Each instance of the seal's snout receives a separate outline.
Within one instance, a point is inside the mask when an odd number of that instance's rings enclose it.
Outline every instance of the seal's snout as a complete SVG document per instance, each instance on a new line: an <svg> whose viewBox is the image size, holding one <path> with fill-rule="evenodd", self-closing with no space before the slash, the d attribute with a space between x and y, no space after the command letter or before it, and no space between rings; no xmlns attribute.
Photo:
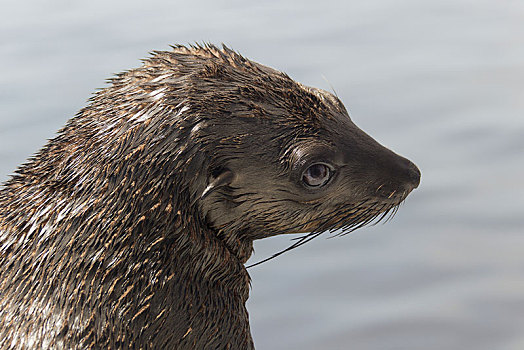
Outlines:
<svg viewBox="0 0 524 350"><path fill-rule="evenodd" d="M411 181L411 185L412 185L414 189L418 187L420 183L421 173L417 166L414 163L410 162L408 169L408 176Z"/></svg>
<svg viewBox="0 0 524 350"><path fill-rule="evenodd" d="M420 183L421 172L415 164L405 158L401 157L401 160L399 165L401 177L403 181L404 186L410 191L417 188Z"/></svg>
<svg viewBox="0 0 524 350"><path fill-rule="evenodd" d="M380 185L377 193L382 197L390 199L394 193L401 194L405 196L418 187L420 183L421 172L415 164L409 160L391 151L387 150L387 157L383 158L382 166L379 171L380 177Z"/></svg>

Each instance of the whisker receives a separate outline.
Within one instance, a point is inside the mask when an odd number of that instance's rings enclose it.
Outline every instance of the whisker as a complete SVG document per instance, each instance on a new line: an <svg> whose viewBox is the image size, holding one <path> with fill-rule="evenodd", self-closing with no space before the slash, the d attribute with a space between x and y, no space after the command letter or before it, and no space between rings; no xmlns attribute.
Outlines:
<svg viewBox="0 0 524 350"><path fill-rule="evenodd" d="M246 268L250 268L256 266L273 259L291 250L301 246L302 245L308 243L308 242L322 234L325 231L320 231L322 232L316 232L305 236L300 240L287 248L282 250L267 258L253 264L246 266Z"/></svg>
<svg viewBox="0 0 524 350"><path fill-rule="evenodd" d="M324 214L320 217L314 218L305 222L274 233L275 234L285 233L318 223L317 227L309 233L290 239L294 242L286 248L262 260L245 267L250 268L262 264L311 241L326 232L341 231L327 238L339 237L347 235L356 230L370 224L375 225L382 221L387 222L395 215L403 201L403 199L397 203L385 203L373 202L369 200L364 200L359 203L346 205L341 208L336 208ZM397 194L397 198L405 198L406 193L404 191L400 197L395 190L387 197L390 199Z"/></svg>
<svg viewBox="0 0 524 350"><path fill-rule="evenodd" d="M399 209L401 204L403 203L399 203L391 212L388 217L384 222L384 224L390 221L395 216Z"/></svg>

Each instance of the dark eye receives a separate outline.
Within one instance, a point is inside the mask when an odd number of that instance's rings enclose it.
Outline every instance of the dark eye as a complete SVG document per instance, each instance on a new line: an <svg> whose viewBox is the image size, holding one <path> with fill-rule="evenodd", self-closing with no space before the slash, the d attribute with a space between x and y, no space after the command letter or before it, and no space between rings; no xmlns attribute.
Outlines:
<svg viewBox="0 0 524 350"><path fill-rule="evenodd" d="M325 164L321 163L317 163L312 165L304 172L302 176L302 180L307 186L314 187L319 187L327 183L331 176L331 169Z"/></svg>

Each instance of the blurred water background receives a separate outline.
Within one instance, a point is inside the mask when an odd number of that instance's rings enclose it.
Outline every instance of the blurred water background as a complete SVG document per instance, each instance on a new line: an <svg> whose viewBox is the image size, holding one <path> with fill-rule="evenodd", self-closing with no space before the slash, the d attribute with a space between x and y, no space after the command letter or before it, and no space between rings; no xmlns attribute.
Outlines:
<svg viewBox="0 0 524 350"><path fill-rule="evenodd" d="M422 169L422 185L411 195L391 223L359 230L346 238L319 239L250 271L253 281L248 306L256 349L449 349L524 350L524 5L523 1L470 0L438 1L400 0L336 1L107 1L71 2L67 1L3 0L0 18L0 181L5 181L14 168L41 147L61 127L112 74L141 64L138 60L154 49L169 49L169 44L201 41L224 42L247 57L283 71L305 84L336 91L358 126L395 151L413 160ZM253 263L289 245L291 237L278 237L257 242Z"/></svg>

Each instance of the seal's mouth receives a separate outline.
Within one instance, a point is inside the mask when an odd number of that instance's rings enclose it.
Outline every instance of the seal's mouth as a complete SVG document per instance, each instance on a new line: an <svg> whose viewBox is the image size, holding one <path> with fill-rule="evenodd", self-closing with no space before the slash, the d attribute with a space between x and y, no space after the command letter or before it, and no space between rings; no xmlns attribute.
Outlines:
<svg viewBox="0 0 524 350"><path fill-rule="evenodd" d="M388 198L384 199L372 198L364 200L356 204L348 204L338 207L334 210L324 215L318 220L322 220L316 226L310 230L311 232L298 239L299 241L304 237L310 238L323 232L336 232L334 236L341 236L346 235L354 231L367 225L375 225L383 221L387 222L392 219L397 212L401 204L407 196L408 191L399 194L394 193Z"/></svg>
<svg viewBox="0 0 524 350"><path fill-rule="evenodd" d="M291 230L285 233L307 233L302 236L293 239L295 242L285 249L267 258L246 267L247 268L253 267L275 258L289 251L299 247L307 243L326 232L334 233L333 237L344 236L354 231L367 225L375 225L381 222L389 222L395 215L407 196L416 186L412 188L401 191L394 191L386 198L373 197L362 201L356 204L354 203L338 206L334 209L317 217L306 224L296 227L296 231Z"/></svg>

